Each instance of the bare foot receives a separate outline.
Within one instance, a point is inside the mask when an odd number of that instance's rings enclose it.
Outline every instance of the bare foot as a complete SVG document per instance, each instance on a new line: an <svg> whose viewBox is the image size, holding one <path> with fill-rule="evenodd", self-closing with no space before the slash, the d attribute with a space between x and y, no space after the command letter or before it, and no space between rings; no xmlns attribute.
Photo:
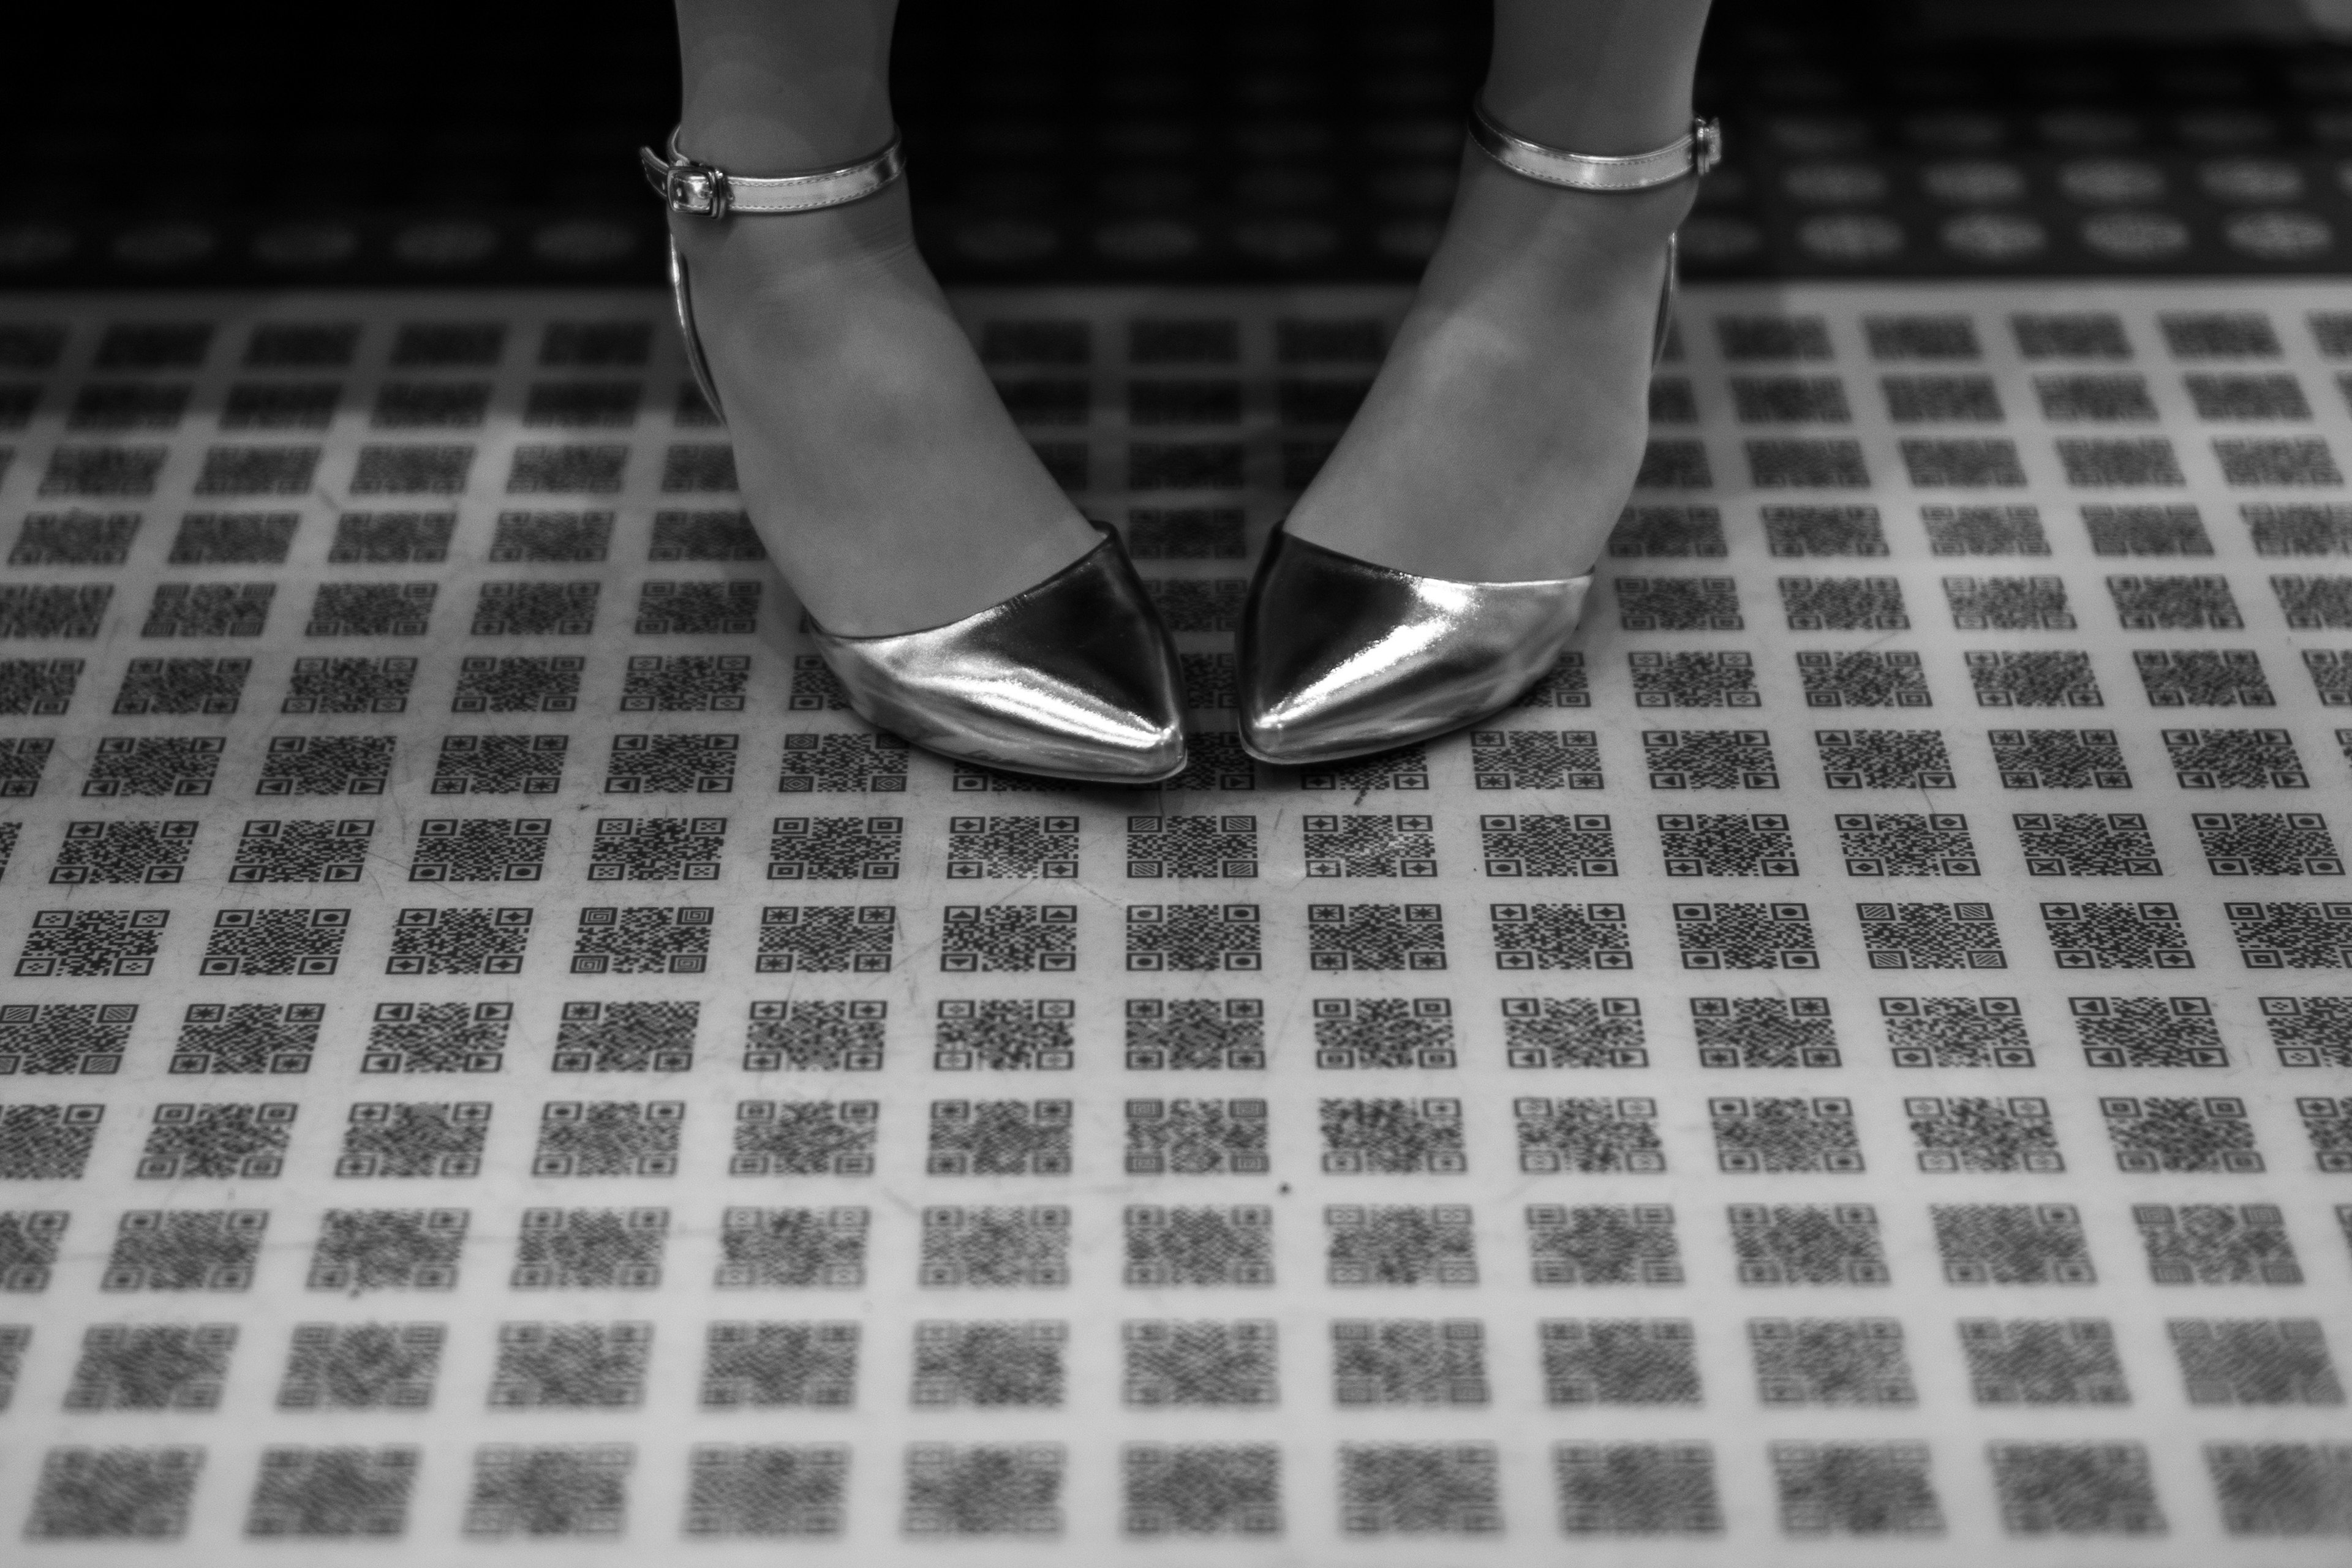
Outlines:
<svg viewBox="0 0 2352 1568"><path fill-rule="evenodd" d="M1328 461L1289 514L1286 531L1313 543L1415 574L1463 581L1527 581L1580 576L1592 567L1630 492L1646 444L1648 384L1666 241L1693 202L1694 181L1642 192L1597 194L1549 186L1515 174L1470 150L1449 226L1367 400Z"/></svg>
<svg viewBox="0 0 2352 1568"><path fill-rule="evenodd" d="M1019 434L912 243L902 183L850 205L794 215L670 218L688 270L698 332L721 397L745 509L766 547L817 624L838 636L880 635L940 626L992 605L1048 577L1101 542Z"/></svg>

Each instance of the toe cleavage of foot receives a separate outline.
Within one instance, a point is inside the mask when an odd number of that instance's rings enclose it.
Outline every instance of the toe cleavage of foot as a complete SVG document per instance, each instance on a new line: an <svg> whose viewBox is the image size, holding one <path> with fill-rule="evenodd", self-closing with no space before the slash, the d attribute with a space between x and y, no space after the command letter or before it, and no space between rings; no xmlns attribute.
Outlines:
<svg viewBox="0 0 2352 1568"><path fill-rule="evenodd" d="M1239 645L1240 736L1244 749L1265 762L1298 765L1328 762L1422 741L1475 721L1507 705L1549 668L1577 630L1592 574L1522 583L1459 581L1405 573L1290 537L1277 527L1259 563L1245 605ZM1630 157L1591 157L1526 141L1497 127L1481 105L1470 129L1474 144L1505 168L1533 181L1593 192L1642 190L1705 174L1719 157L1720 134L1713 121L1695 121L1690 133L1664 148ZM1653 359L1664 350L1675 280L1672 238L1653 342Z"/></svg>
<svg viewBox="0 0 2352 1568"><path fill-rule="evenodd" d="M981 611L939 626L883 636L843 636L814 629L814 643L860 717L932 752L995 767L1087 783L1137 784L1169 780L1186 766L1182 696L1173 646L1116 534L1098 521L1102 542L1053 575ZM646 174L671 211L716 222L744 216L808 212L863 199L887 186L904 171L896 136L878 154L851 165L771 178L736 177L683 156L673 136L667 158L641 149ZM715 413L725 414L698 331L687 264L673 240L669 276L688 364Z"/></svg>

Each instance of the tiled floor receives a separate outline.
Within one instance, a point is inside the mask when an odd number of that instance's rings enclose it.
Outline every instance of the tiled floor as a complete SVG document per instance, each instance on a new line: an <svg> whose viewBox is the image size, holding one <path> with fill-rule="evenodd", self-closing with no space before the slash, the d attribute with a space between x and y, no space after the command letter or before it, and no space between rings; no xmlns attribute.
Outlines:
<svg viewBox="0 0 2352 1568"><path fill-rule="evenodd" d="M1657 439L1578 649L1528 701L1468 735L1318 775L1253 767L1231 743L1229 633L1253 550L1351 410L1402 300L1391 290L998 292L961 301L1009 399L1058 475L1127 535L1177 632L1200 722L1194 770L1168 791L1061 791L910 754L845 714L737 511L730 465L651 295L165 296L0 303L0 1524L21 1561L247 1563L293 1535L306 1562L610 1563L687 1538L697 1558L957 1562L1875 1563L2326 1564L2352 1533L2352 1444L2334 1357L2352 1352L2352 930L2342 866L2352 765L2352 286L1991 285L1695 288L1654 398Z"/></svg>

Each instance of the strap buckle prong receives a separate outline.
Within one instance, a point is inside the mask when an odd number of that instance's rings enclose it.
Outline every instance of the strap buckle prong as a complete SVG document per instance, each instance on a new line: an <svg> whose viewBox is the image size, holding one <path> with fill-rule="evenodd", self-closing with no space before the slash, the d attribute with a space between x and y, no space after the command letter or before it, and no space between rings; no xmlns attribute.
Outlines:
<svg viewBox="0 0 2352 1568"><path fill-rule="evenodd" d="M719 169L680 156L666 161L648 149L641 149L641 161L650 184L671 211L716 218L724 218L731 205L728 176Z"/></svg>

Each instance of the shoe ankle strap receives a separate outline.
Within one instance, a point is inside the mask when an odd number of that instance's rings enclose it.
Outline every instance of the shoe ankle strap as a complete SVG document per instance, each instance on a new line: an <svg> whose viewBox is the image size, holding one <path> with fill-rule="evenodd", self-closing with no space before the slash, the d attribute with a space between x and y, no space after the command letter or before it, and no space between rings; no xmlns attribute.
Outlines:
<svg viewBox="0 0 2352 1568"><path fill-rule="evenodd" d="M1525 177L1543 183L1596 192L1631 192L1669 184L1683 178L1703 176L1721 160L1721 134L1718 121L1695 118L1690 132L1668 145L1645 153L1623 156L1595 156L1567 152L1521 138L1503 129L1492 119L1482 100L1475 105L1469 133L1475 144L1503 166Z"/></svg>
<svg viewBox="0 0 2352 1568"><path fill-rule="evenodd" d="M845 205L878 192L902 175L906 164L900 137L895 129L887 144L867 159L832 168L774 177L750 177L731 174L683 155L674 131L666 159L648 148L640 147L641 164L650 184L672 212L719 218L733 214L756 215L799 213Z"/></svg>

